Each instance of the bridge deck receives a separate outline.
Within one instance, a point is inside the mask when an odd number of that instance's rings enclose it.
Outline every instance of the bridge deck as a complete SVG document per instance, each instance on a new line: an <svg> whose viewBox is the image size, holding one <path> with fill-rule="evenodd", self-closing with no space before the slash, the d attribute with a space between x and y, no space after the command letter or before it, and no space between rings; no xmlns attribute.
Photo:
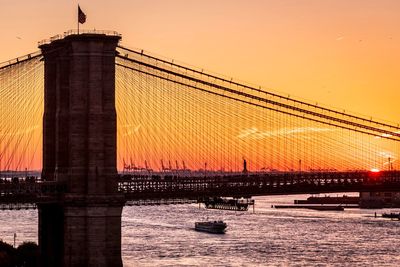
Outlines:
<svg viewBox="0 0 400 267"><path fill-rule="evenodd" d="M121 179L119 183L119 190L125 194L127 199L138 199L171 198L185 197L186 198L199 198L211 196L244 197L267 195L278 195L312 193L342 192L357 191L355 192L370 191L400 191L400 172L393 171L389 172L372 173L370 172L321 172L273 173L269 173L242 175L228 175L207 177L207 176L200 177L158 176L146 176L136 175L126 176Z"/></svg>
<svg viewBox="0 0 400 267"><path fill-rule="evenodd" d="M131 200L170 199L199 199L216 196L233 197L244 197L268 195L307 194L311 193L379 191L400 191L400 171L376 172L304 172L286 173L282 172L272 173L231 174L206 176L154 175L144 175L138 174L126 175L120 175L118 182L119 191L125 195L127 201ZM0 203L4 204L11 203L39 203L49 201L58 201L67 190L67 185L54 182L47 182L35 180L30 176L28 180L22 178L16 179L0 179Z"/></svg>

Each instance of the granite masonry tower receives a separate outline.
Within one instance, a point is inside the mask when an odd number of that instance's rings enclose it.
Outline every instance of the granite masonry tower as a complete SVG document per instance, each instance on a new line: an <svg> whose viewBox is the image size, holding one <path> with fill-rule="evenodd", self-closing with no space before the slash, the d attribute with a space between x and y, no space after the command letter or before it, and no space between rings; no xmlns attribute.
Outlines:
<svg viewBox="0 0 400 267"><path fill-rule="evenodd" d="M115 62L116 48L120 38L119 34L89 33L81 34L69 33L52 39L48 42L39 45L44 58L44 77L43 160L42 179L66 184L66 191L57 202L48 202L42 201L39 205L39 244L43 261L41 266L122 266L121 251L121 214L125 199L117 190L116 147L115 71Z"/></svg>

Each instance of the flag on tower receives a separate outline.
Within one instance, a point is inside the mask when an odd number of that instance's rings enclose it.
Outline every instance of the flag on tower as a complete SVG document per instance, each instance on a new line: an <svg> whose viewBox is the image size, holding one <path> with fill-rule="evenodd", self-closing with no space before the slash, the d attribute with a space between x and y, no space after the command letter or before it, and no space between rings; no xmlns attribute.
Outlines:
<svg viewBox="0 0 400 267"><path fill-rule="evenodd" d="M86 15L81 9L79 5L78 6L78 22L82 24L86 22Z"/></svg>

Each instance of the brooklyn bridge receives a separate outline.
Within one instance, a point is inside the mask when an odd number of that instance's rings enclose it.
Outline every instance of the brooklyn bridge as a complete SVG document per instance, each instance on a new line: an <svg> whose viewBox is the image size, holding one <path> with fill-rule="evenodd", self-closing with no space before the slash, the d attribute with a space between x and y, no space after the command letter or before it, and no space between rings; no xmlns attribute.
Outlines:
<svg viewBox="0 0 400 267"><path fill-rule="evenodd" d="M400 175L398 158L400 151L400 126L395 124L301 100L170 60L118 44L122 36L115 32L97 31L83 32L69 31L38 43L39 51L0 64L0 205L11 210L19 205L37 208L39 213L39 245L44 259L42 266L122 266L121 253L121 212L126 202L132 200L187 199L200 201L208 197L246 197L266 195L335 192L347 192L400 191Z"/></svg>

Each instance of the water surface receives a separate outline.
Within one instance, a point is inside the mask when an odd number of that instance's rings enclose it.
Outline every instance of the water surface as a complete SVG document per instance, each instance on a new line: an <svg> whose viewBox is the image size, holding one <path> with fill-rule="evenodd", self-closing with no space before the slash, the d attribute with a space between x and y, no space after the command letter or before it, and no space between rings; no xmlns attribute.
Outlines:
<svg viewBox="0 0 400 267"><path fill-rule="evenodd" d="M400 221L374 218L374 212L381 213L390 210L371 210L349 209L342 211L325 211L277 209L271 208L271 204L292 204L293 200L308 197L304 196L262 197L256 198L255 214L251 210L244 212L199 209L198 204L159 206L136 206L124 208L122 220L122 250L124 266L307 266L312 265L327 266L398 266L400 262L399 244L400 232ZM0 211L0 236L5 242L13 243L13 233L17 232L17 244L24 240L37 241L37 211ZM194 222L207 218L214 220L222 219L228 223L227 234L217 235L194 231Z"/></svg>

